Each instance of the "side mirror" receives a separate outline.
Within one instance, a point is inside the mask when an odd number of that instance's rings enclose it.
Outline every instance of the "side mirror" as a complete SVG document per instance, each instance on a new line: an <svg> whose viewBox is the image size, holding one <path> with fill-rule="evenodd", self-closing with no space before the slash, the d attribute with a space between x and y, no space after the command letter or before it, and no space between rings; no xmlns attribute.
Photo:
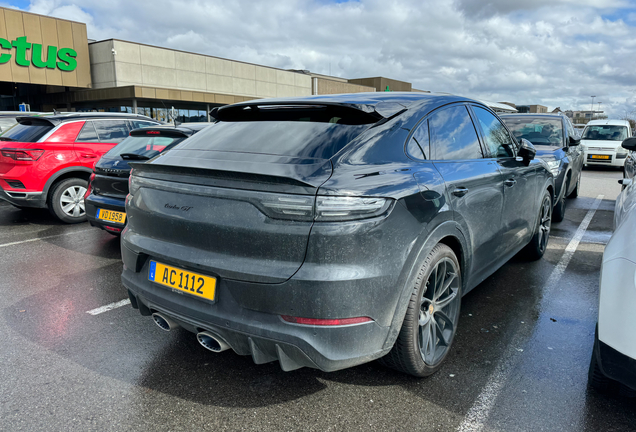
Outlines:
<svg viewBox="0 0 636 432"><path fill-rule="evenodd" d="M632 184L632 180L633 179L626 178L618 180L618 183L626 187Z"/></svg>
<svg viewBox="0 0 636 432"><path fill-rule="evenodd" d="M572 146L577 146L579 145L581 140L580 138L576 138L572 136L569 136L569 145Z"/></svg>
<svg viewBox="0 0 636 432"><path fill-rule="evenodd" d="M624 148L631 151L636 151L636 137L631 137L624 140L621 145Z"/></svg>
<svg viewBox="0 0 636 432"><path fill-rule="evenodd" d="M527 140L522 138L520 141L520 146L518 151L518 155L524 160L524 162L528 163L535 158L536 152L535 148L531 142Z"/></svg>

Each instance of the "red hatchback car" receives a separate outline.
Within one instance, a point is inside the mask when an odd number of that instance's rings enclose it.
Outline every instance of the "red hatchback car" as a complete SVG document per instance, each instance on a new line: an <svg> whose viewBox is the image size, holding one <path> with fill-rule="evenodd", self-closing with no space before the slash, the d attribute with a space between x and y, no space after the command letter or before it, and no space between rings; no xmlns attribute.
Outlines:
<svg viewBox="0 0 636 432"><path fill-rule="evenodd" d="M99 113L68 113L42 117L18 117L18 123L0 136L0 198L20 208L49 208L52 214L64 223L78 223L86 220L84 200L89 178L97 161L114 146L126 138L132 129L158 125L159 123L148 117L134 114Z"/></svg>

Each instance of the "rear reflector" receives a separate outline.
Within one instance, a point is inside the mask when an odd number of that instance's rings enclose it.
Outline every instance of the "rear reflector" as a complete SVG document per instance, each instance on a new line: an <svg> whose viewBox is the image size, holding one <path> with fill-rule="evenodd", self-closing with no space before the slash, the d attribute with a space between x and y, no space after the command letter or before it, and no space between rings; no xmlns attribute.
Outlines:
<svg viewBox="0 0 636 432"><path fill-rule="evenodd" d="M7 183L11 188L16 189L25 189L25 187L23 183L21 181L17 180L6 180Z"/></svg>
<svg viewBox="0 0 636 432"><path fill-rule="evenodd" d="M44 150L18 149L2 149L1 152L2 156L12 159L16 161L37 161L41 156L44 152Z"/></svg>
<svg viewBox="0 0 636 432"><path fill-rule="evenodd" d="M356 324L373 321L368 317L343 318L341 319L327 319L305 318L282 315L281 314L281 318L285 321L292 323L305 325L328 326L335 326Z"/></svg>
<svg viewBox="0 0 636 432"><path fill-rule="evenodd" d="M120 228L113 228L115 227L104 226L105 229L111 232L119 233L123 230Z"/></svg>

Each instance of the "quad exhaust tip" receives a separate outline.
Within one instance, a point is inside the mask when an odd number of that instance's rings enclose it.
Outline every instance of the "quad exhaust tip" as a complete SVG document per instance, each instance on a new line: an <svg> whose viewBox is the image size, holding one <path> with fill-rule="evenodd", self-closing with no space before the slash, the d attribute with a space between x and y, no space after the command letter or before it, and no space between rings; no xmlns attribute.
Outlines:
<svg viewBox="0 0 636 432"><path fill-rule="evenodd" d="M217 336L205 331L197 334L197 339L200 344L205 348L210 351L218 353L226 350L230 348L230 346Z"/></svg>
<svg viewBox="0 0 636 432"><path fill-rule="evenodd" d="M169 331L174 329L178 327L178 324L169 318L159 313L154 313L153 312L152 317L156 325L165 331Z"/></svg>

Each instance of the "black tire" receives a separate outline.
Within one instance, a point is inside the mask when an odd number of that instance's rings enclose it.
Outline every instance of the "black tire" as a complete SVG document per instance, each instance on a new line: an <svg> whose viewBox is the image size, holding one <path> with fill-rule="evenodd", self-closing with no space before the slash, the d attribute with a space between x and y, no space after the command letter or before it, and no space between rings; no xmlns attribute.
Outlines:
<svg viewBox="0 0 636 432"><path fill-rule="evenodd" d="M562 222L565 216L566 204L566 197L565 195L567 191L567 186L566 184L566 188L563 192L563 195L559 201L554 207L552 215L552 221L557 222Z"/></svg>
<svg viewBox="0 0 636 432"><path fill-rule="evenodd" d="M574 189L568 196L568 198L575 198L579 196L580 189L581 175L582 174L579 174L576 185Z"/></svg>
<svg viewBox="0 0 636 432"><path fill-rule="evenodd" d="M63 222L70 224L85 222L87 219L84 207L84 194L89 183L86 180L79 178L70 178L60 182L54 186L49 196L48 206L51 214ZM68 204L64 207L62 200Z"/></svg>
<svg viewBox="0 0 636 432"><path fill-rule="evenodd" d="M386 366L417 377L426 377L437 371L450 351L459 319L462 288L461 269L456 256L450 247L443 244L439 244L434 247L425 260L419 271L415 282L407 311L398 337L392 349L380 362ZM438 277L438 272L442 273L442 279ZM427 353L429 358L425 360Z"/></svg>
<svg viewBox="0 0 636 432"><path fill-rule="evenodd" d="M554 216L551 214L552 210L552 201L550 191L545 191L539 210L539 213L537 223L534 234L529 244L524 249L526 257L531 260L538 260L543 256L547 248L551 225L551 220L554 220Z"/></svg>
<svg viewBox="0 0 636 432"><path fill-rule="evenodd" d="M598 328L595 334L594 346L588 374L588 385L596 390L600 392L607 393L617 388L614 381L606 376L602 371L598 362L598 352L599 348L598 337Z"/></svg>

